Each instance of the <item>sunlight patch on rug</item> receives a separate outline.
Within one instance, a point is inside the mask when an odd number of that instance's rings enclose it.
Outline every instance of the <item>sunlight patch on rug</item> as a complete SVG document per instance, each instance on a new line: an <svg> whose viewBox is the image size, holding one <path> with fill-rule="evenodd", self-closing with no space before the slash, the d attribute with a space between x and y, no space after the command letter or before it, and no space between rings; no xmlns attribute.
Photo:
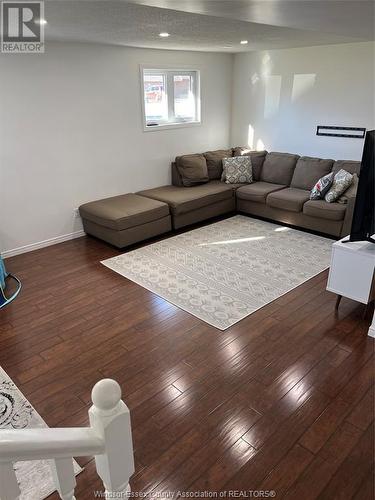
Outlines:
<svg viewBox="0 0 375 500"><path fill-rule="evenodd" d="M240 215L166 239L103 261L104 265L220 330L226 329L329 267L332 243L330 239Z"/></svg>

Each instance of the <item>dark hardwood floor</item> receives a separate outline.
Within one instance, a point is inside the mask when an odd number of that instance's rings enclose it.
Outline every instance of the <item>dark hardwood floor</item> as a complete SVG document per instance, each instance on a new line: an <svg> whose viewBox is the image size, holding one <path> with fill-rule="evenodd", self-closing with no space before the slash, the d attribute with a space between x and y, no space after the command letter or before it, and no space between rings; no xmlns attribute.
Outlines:
<svg viewBox="0 0 375 500"><path fill-rule="evenodd" d="M112 377L122 385L124 401L131 409L136 467L131 483L133 491L160 493L171 491L274 490L277 498L301 500L316 499L368 500L374 497L374 399L373 340L367 336L370 318L363 319L364 306L343 298L337 315L334 309L336 297L325 291L327 272L322 273L225 331L217 330L101 265L99 261L119 253L114 249L90 237L76 240L7 259L7 269L22 278L24 289L15 302L0 312L0 363L50 426L87 426L91 387L99 378ZM86 468L77 478L76 500L94 499L93 490L101 489L91 456L78 461Z"/></svg>

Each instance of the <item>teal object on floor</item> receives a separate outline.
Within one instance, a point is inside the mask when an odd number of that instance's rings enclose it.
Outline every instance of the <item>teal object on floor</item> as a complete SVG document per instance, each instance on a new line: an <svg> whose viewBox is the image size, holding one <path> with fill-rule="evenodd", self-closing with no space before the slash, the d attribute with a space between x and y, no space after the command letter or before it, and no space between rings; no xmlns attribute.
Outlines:
<svg viewBox="0 0 375 500"><path fill-rule="evenodd" d="M22 286L20 280L14 276L6 272L5 266L2 258L0 256L0 309L7 305L11 302L16 298L20 291ZM16 282L17 287L15 291L8 297L6 293L6 286L8 280L12 280Z"/></svg>
<svg viewBox="0 0 375 500"><path fill-rule="evenodd" d="M5 268L5 266L3 262L3 260L0 256L0 286L3 288L5 288L5 279L7 275Z"/></svg>

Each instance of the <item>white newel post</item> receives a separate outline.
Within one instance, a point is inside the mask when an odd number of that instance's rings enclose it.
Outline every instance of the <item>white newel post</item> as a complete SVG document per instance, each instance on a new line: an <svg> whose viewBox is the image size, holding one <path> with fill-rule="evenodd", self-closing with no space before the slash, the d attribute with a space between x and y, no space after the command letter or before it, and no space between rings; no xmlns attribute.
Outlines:
<svg viewBox="0 0 375 500"><path fill-rule="evenodd" d="M130 416L129 410L125 404L121 399L121 389L119 385L116 381L109 379L105 379L98 382L94 387L92 391L92 400L93 404L89 411L89 417L91 426L104 440L105 446L105 450L104 454L95 456L97 473L102 479L105 489L107 498L111 498L111 493L123 493L130 492L129 480L134 471L134 463Z"/></svg>

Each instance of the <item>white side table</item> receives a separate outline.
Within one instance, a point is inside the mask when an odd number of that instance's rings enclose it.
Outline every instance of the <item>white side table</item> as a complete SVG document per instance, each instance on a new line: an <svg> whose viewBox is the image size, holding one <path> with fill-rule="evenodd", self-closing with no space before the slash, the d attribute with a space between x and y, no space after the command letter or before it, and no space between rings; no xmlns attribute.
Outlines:
<svg viewBox="0 0 375 500"><path fill-rule="evenodd" d="M338 308L342 296L349 298L362 303L367 304L373 300L375 296L375 244L368 242L343 242L349 238L346 237L341 240L334 243L332 247L331 263L327 285L327 290L337 294L338 298L335 308ZM375 317L369 330L369 335L375 336Z"/></svg>

